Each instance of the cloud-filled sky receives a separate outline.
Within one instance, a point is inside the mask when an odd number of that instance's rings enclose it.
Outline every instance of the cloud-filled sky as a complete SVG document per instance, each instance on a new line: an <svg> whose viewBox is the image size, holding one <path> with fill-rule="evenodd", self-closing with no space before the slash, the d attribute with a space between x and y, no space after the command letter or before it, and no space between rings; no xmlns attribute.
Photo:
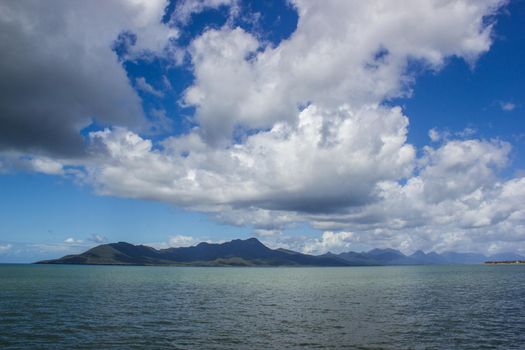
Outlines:
<svg viewBox="0 0 525 350"><path fill-rule="evenodd" d="M29 1L0 2L0 261L27 261L78 252L99 243L119 240L165 247L256 236L271 247L283 247L315 254L386 247L415 251L525 252L525 204L524 35L525 3L521 1L489 0L318 1L314 0L251 1L237 0L145 0L90 2L73 0Z"/></svg>

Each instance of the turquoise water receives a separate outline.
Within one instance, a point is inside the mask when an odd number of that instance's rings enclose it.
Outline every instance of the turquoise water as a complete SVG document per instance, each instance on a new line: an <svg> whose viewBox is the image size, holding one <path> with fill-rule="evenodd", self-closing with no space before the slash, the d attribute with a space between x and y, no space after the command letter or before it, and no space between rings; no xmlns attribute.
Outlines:
<svg viewBox="0 0 525 350"><path fill-rule="evenodd" d="M400 267L290 268L210 268L0 265L0 348L71 349L143 348L154 349L280 349L284 348L439 349L525 349L525 266L422 266Z"/></svg>

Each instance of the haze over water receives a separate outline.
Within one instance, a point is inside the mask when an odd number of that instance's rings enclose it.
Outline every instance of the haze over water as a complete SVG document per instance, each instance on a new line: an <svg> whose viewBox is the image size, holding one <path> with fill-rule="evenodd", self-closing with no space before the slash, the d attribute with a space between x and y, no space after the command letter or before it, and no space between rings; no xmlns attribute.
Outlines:
<svg viewBox="0 0 525 350"><path fill-rule="evenodd" d="M435 266L324 268L201 268L10 265L0 265L0 349L31 348L89 349L116 348L193 349L200 348L237 349L320 348L351 348L478 349L482 348L521 349L525 343L525 266Z"/></svg>

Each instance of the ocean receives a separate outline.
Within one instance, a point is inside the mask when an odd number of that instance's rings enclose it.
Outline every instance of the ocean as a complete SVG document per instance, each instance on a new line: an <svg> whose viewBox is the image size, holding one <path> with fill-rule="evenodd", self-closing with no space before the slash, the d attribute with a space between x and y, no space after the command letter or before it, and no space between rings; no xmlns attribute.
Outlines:
<svg viewBox="0 0 525 350"><path fill-rule="evenodd" d="M0 265L0 349L348 349L525 349L525 266L417 266L395 267L289 268L232 268L39 265Z"/></svg>

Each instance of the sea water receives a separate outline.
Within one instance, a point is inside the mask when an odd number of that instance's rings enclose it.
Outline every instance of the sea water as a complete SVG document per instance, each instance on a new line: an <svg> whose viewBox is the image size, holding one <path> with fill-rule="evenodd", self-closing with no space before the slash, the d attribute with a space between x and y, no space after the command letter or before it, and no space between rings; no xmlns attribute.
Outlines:
<svg viewBox="0 0 525 350"><path fill-rule="evenodd" d="M396 267L286 268L230 268L34 265L0 265L0 349L211 349L335 349L339 348L386 349L525 349L525 266L418 266Z"/></svg>

